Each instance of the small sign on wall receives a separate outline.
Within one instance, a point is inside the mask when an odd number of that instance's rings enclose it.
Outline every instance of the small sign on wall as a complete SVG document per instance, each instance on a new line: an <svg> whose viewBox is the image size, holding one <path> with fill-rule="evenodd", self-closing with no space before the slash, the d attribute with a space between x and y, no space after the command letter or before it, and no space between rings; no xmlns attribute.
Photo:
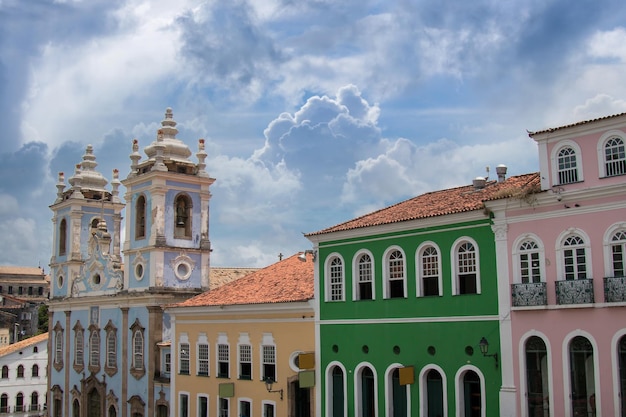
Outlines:
<svg viewBox="0 0 626 417"><path fill-rule="evenodd" d="M312 370L308 370L304 371L301 371L298 373L299 385L300 388L307 388L314 387L315 385L315 372Z"/></svg>
<svg viewBox="0 0 626 417"><path fill-rule="evenodd" d="M219 397L224 398L229 398L234 397L234 383L220 383L219 386Z"/></svg>
<svg viewBox="0 0 626 417"><path fill-rule="evenodd" d="M408 366L400 368L399 369L399 381L400 385L406 385L413 384L415 380L414 377L414 367L412 366Z"/></svg>

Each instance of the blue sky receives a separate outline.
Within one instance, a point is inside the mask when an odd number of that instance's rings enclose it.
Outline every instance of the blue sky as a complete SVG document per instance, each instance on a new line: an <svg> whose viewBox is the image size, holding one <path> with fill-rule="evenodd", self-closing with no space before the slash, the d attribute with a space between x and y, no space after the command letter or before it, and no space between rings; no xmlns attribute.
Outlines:
<svg viewBox="0 0 626 417"><path fill-rule="evenodd" d="M125 177L129 171L132 139L137 138L142 148L151 142L167 107L172 107L182 138L195 153L198 137L207 139L207 171L217 180L212 187L210 238L213 246L213 266L264 266L312 245L303 235L428 191L467 184L476 176L485 176L485 166L508 165L510 175L538 171L537 149L526 132L626 111L626 7L618 0L490 0L300 1L286 0L230 1L168 0L86 1L0 0L0 237L0 264L47 267L51 253L51 210L58 171L70 176L88 144L93 144L100 170L109 180L114 167Z"/></svg>

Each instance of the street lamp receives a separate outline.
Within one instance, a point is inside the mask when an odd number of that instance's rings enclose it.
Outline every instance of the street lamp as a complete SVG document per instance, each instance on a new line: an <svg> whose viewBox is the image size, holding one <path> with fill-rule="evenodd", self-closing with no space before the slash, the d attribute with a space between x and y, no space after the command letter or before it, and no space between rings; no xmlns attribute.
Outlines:
<svg viewBox="0 0 626 417"><path fill-rule="evenodd" d="M486 338L482 337L479 343L480 350L484 357L493 357L495 361L495 365L497 369L498 367L498 353L488 354L489 344Z"/></svg>
<svg viewBox="0 0 626 417"><path fill-rule="evenodd" d="M282 402L283 398L283 390L282 388L278 390L272 390L273 383L277 382L272 379L272 378L268 376L264 380L266 388L269 394L270 393L276 393L276 392L280 393L280 399Z"/></svg>

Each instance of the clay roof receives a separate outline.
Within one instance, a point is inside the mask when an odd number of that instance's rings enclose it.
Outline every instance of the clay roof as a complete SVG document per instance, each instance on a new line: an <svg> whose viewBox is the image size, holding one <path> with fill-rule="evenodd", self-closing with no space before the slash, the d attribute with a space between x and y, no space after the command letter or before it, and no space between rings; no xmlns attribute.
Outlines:
<svg viewBox="0 0 626 417"><path fill-rule="evenodd" d="M626 113L621 113L619 114L611 115L583 121L578 122L558 127L549 128L533 132L529 131L528 133L530 137L533 137L534 135L551 132L557 131L563 129L586 124L598 121L603 120L620 117L621 116L626 115Z"/></svg>
<svg viewBox="0 0 626 417"><path fill-rule="evenodd" d="M48 339L48 332L42 334L25 339L16 343L11 344L0 348L0 357L4 356L9 354L29 347Z"/></svg>
<svg viewBox="0 0 626 417"><path fill-rule="evenodd" d="M241 278L249 274L258 270L259 268L226 267L225 267L210 267L210 282L209 286L210 290L216 289L228 283Z"/></svg>
<svg viewBox="0 0 626 417"><path fill-rule="evenodd" d="M11 275L44 275L44 272L41 268L37 267L10 266L9 266L0 266L0 275L4 274Z"/></svg>
<svg viewBox="0 0 626 417"><path fill-rule="evenodd" d="M308 301L314 297L314 263L310 254L306 254L306 263L298 259L299 253L269 266L251 273L244 277L224 285L217 289L211 290L170 307L187 307L210 306L238 305L272 303L282 303Z"/></svg>
<svg viewBox="0 0 626 417"><path fill-rule="evenodd" d="M410 199L323 230L307 234L306 236L310 236L382 225L478 210L483 210L484 206L483 201L498 199L521 195L523 193L534 192L540 189L540 178L538 173L533 173L510 177L502 182L492 181L487 181L485 187L481 189L477 189L472 185L465 186L426 193Z"/></svg>

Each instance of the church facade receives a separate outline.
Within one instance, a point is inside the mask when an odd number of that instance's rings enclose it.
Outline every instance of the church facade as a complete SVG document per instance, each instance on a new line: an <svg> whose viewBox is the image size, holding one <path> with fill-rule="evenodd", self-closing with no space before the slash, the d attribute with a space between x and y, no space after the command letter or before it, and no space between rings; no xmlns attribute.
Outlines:
<svg viewBox="0 0 626 417"><path fill-rule="evenodd" d="M114 170L111 183L98 170L92 147L88 146L67 186L63 173L59 174L57 198L50 207L53 213L53 252L50 264L49 343L48 402L51 416L169 416L170 321L162 306L180 302L209 288L210 243L209 238L209 188L214 181L205 170L204 140L199 139L195 163L190 159L192 153L185 143L175 137L178 132L172 111L168 107L155 140L144 149L145 157L140 154L138 140L133 140L130 174L120 182L118 171ZM126 187L125 205L118 194L121 183ZM124 208L125 233L123 245L121 235Z"/></svg>

